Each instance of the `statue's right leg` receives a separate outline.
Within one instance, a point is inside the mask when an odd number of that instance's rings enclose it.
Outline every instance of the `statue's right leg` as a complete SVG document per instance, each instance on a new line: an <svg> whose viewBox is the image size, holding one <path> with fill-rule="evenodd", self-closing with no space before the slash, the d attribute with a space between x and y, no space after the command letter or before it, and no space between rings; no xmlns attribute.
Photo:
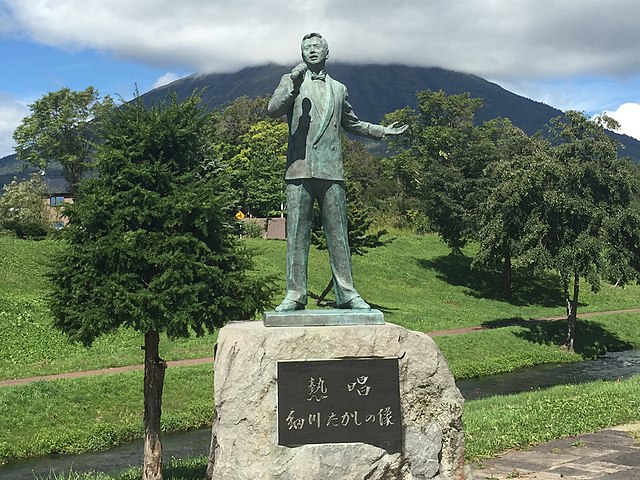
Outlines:
<svg viewBox="0 0 640 480"><path fill-rule="evenodd" d="M287 238L286 295L281 305L277 307L275 311L284 311L301 309L306 305L308 297L307 288L307 272L311 233L312 211L315 198L310 188L309 181L303 180L287 181Z"/></svg>

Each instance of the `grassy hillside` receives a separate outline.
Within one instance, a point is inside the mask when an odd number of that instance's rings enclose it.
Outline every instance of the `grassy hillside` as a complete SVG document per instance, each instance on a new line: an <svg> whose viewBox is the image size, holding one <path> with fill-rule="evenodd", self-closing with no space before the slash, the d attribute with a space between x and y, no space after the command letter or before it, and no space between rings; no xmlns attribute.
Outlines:
<svg viewBox="0 0 640 480"><path fill-rule="evenodd" d="M140 347L144 342L141 334L129 329L121 329L118 333L101 336L90 349L69 341L62 333L52 327L52 320L48 307L48 280L44 277L47 271L56 272L51 259L53 253L63 246L60 242L51 240L31 241L0 237L0 346L0 379L4 379L71 371L77 371L143 363L143 352ZM161 355L167 360L211 356L215 338L209 334L204 337L161 342Z"/></svg>
<svg viewBox="0 0 640 480"><path fill-rule="evenodd" d="M352 258L356 288L372 306L384 312L386 320L413 330L425 332L480 325L501 326L521 320L562 315L564 308L559 279L554 275L532 277L527 271L515 271L513 299L507 300L501 297L501 274L470 269L474 247L467 248L463 257L451 257L447 246L435 235L419 236L400 236L388 245L370 251L366 256ZM605 284L599 293L595 294L583 283L579 313L625 308L640 307L640 287L636 285L620 288ZM250 240L249 245L261 252L258 260L260 269L281 279L282 292L284 292L285 242ZM328 283L330 274L327 252L312 249L310 256L309 281L311 295L318 295Z"/></svg>
<svg viewBox="0 0 640 480"><path fill-rule="evenodd" d="M504 327L471 334L435 338L457 377L467 377L502 371L539 363L573 361L609 350L618 350L640 345L640 315L599 317L578 322L577 355L569 354L559 347L563 334L564 323L520 325L525 319L562 314L564 309L557 280L554 276L532 279L521 272L517 275L514 300L506 301L498 296L500 275L469 270L470 256L452 258L438 236L423 236L401 236L388 245L371 251L367 256L354 258L356 285L365 299L385 313L385 320L422 332L481 325ZM56 271L49 258L62 245L55 241L34 242L0 237L0 345L0 379L92 369L142 363L142 336L138 333L127 329L99 338L91 348L69 343L63 334L53 329L47 305L48 285L44 275L47 270ZM640 306L640 287L634 285L623 289L605 285L600 293L594 294L585 289L579 313ZM284 291L285 243L280 241L247 240L248 247L257 251L257 268L280 279L281 295ZM167 360L211 356L215 334L202 337L161 342L161 356ZM309 274L311 293L320 294L330 278L327 252L311 249ZM281 299L279 295L273 299L274 307Z"/></svg>

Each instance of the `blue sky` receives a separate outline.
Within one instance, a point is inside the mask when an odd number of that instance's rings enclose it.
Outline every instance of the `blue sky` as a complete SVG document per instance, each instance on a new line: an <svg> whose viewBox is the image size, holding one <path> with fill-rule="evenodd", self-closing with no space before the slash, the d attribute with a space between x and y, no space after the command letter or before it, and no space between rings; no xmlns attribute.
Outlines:
<svg viewBox="0 0 640 480"><path fill-rule="evenodd" d="M331 59L346 62L389 63L442 67L477 74L523 96L563 109L577 109L592 115L608 112L621 122L623 132L640 139L640 57L638 53L640 5L636 0L468 0L349 0L235 0L231 2L220 0L41 0L0 0L0 157L13 152L12 132L28 112L28 105L45 94L67 86L77 91L92 85L102 93L130 99L136 84L141 92L189 74L234 71L245 66L274 62L295 65L299 60L299 39L309 31L320 31L329 41Z"/></svg>
<svg viewBox="0 0 640 480"><path fill-rule="evenodd" d="M166 72L159 68L131 61L118 60L111 54L90 49L72 50L39 44L33 41L5 38L0 41L0 64L7 68L3 68L7 73L0 80L0 91L27 99L37 99L47 92L67 87L76 90L84 89L91 84L97 86L103 94L130 96L137 83L141 91L147 91Z"/></svg>

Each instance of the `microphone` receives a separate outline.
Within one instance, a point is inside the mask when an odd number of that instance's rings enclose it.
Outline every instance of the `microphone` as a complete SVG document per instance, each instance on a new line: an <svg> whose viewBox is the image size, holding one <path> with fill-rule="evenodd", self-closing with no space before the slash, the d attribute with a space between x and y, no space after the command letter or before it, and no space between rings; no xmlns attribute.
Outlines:
<svg viewBox="0 0 640 480"><path fill-rule="evenodd" d="M294 67L292 70L290 75L292 80L295 81L305 74L308 69L307 65L303 62Z"/></svg>

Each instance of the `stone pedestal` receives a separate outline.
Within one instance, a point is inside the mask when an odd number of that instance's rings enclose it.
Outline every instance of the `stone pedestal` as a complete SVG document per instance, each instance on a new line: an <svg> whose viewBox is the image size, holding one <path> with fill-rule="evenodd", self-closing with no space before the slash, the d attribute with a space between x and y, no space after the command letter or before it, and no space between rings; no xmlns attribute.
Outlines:
<svg viewBox="0 0 640 480"><path fill-rule="evenodd" d="M215 411L208 476L216 480L301 480L429 480L464 480L464 438L461 420L463 401L444 358L430 337L392 324L381 325L268 328L261 322L230 323L220 330L215 358ZM356 357L398 358L400 405L402 421L402 453L389 453L384 449L365 443L342 443L310 444L292 447L278 445L278 362L293 360L330 360Z"/></svg>

